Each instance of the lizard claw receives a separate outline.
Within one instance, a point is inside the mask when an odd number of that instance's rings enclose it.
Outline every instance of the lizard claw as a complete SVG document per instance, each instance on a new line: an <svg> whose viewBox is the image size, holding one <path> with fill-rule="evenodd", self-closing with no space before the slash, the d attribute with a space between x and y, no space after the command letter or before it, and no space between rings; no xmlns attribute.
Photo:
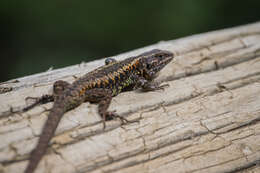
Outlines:
<svg viewBox="0 0 260 173"><path fill-rule="evenodd" d="M158 86L157 90L163 90L164 92L165 87L169 87L171 85L167 84L163 84L163 85Z"/></svg>
<svg viewBox="0 0 260 173"><path fill-rule="evenodd" d="M164 92L165 87L169 87L169 84L166 84L160 85L157 83L153 83L150 85L148 85L142 88L144 92L145 91L159 91L163 90Z"/></svg>
<svg viewBox="0 0 260 173"><path fill-rule="evenodd" d="M103 116L103 128L104 130L106 126L105 121L110 120L117 118L119 118L122 124L123 125L127 123L130 123L139 122L138 120L130 121L123 117L115 113L115 111L111 111L113 112L108 112L104 115L106 116Z"/></svg>
<svg viewBox="0 0 260 173"><path fill-rule="evenodd" d="M39 104L43 104L53 101L53 96L51 95L44 95L41 97L26 97L25 99L26 101L30 99L32 99L36 101L32 104L24 108L23 107L23 112L27 111L31 109L37 105Z"/></svg>

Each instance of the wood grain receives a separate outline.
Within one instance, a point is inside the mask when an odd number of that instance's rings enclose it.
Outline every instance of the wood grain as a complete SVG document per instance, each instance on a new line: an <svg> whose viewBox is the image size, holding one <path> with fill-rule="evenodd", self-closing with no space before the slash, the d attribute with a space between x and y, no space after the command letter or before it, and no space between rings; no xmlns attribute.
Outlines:
<svg viewBox="0 0 260 173"><path fill-rule="evenodd" d="M154 48L165 49L173 52L176 58L161 73L157 80L171 85L163 91L143 93L139 91L125 92L114 98L109 109L116 110L118 114L130 120L139 120L139 123L128 124L121 126L119 120L114 120L107 123L107 128L103 132L101 120L97 112L97 106L89 103L85 103L73 110L65 114L56 132L56 136L52 140L48 152L39 165L36 173L46 172L55 173L88 172L92 173L111 172L135 173L172 172L178 173L197 172L204 173L213 172L260 172L260 33L260 22L252 24L192 36L170 41L164 41L157 44L119 55L114 57L120 60ZM11 173L22 172L28 162L29 153L34 147L48 114L45 110L51 108L52 103L39 106L23 114L10 114L10 106L14 111L20 109L26 105L25 98L29 96L40 96L47 93L51 93L52 84L57 80L62 79L70 82L74 80L73 76L80 76L104 64L104 59L90 62L19 78L0 84L0 87L13 88L9 91L0 95L0 172Z"/></svg>

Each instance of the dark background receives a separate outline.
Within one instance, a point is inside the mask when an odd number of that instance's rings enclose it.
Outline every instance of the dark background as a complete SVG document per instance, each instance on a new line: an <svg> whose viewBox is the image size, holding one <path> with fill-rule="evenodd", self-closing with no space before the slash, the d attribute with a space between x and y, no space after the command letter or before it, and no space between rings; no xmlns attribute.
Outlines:
<svg viewBox="0 0 260 173"><path fill-rule="evenodd" d="M0 53L1 59L0 64L0 82L19 77L45 71L51 67L55 68L59 68L113 55L155 43L162 40L169 40L190 35L254 22L260 20L260 0L254 0L188 0L111 0L84 1L60 0L47 1L11 0L1 0L0 5Z"/></svg>

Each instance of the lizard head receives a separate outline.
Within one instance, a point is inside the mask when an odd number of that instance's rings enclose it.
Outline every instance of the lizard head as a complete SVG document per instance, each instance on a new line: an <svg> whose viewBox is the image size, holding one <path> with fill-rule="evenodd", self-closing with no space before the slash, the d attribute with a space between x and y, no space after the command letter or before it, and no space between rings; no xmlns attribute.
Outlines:
<svg viewBox="0 0 260 173"><path fill-rule="evenodd" d="M154 50L147 52L143 54L143 63L144 71L143 69L144 74L143 74L146 79L152 79L156 77L159 71L165 67L173 58L174 57L173 53L165 50L154 49Z"/></svg>

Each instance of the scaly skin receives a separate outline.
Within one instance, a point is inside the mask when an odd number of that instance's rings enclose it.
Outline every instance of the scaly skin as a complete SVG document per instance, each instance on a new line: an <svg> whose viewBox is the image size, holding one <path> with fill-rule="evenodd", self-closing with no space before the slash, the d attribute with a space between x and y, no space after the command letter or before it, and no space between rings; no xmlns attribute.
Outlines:
<svg viewBox="0 0 260 173"><path fill-rule="evenodd" d="M49 142L53 136L60 120L65 112L75 108L84 102L88 101L92 103L98 103L98 111L103 121L104 127L105 129L105 121L117 117L124 121L128 122L128 121L112 112L108 112L107 110L110 104L112 97L117 95L121 92L141 88L145 91L152 91L164 88L157 83L153 82L153 80L161 69L165 67L173 58L173 54L171 52L155 49L156 50L149 51L135 57L131 57L122 61L117 62L117 61L111 58L105 61L106 65L88 73L71 84L64 81L58 81L54 83L53 90L53 95L45 95L40 98L35 98L37 102L23 109L26 111L39 104L47 103L54 100L54 104L50 112L37 145L31 154L29 163L24 173L33 173L48 147Z"/></svg>

